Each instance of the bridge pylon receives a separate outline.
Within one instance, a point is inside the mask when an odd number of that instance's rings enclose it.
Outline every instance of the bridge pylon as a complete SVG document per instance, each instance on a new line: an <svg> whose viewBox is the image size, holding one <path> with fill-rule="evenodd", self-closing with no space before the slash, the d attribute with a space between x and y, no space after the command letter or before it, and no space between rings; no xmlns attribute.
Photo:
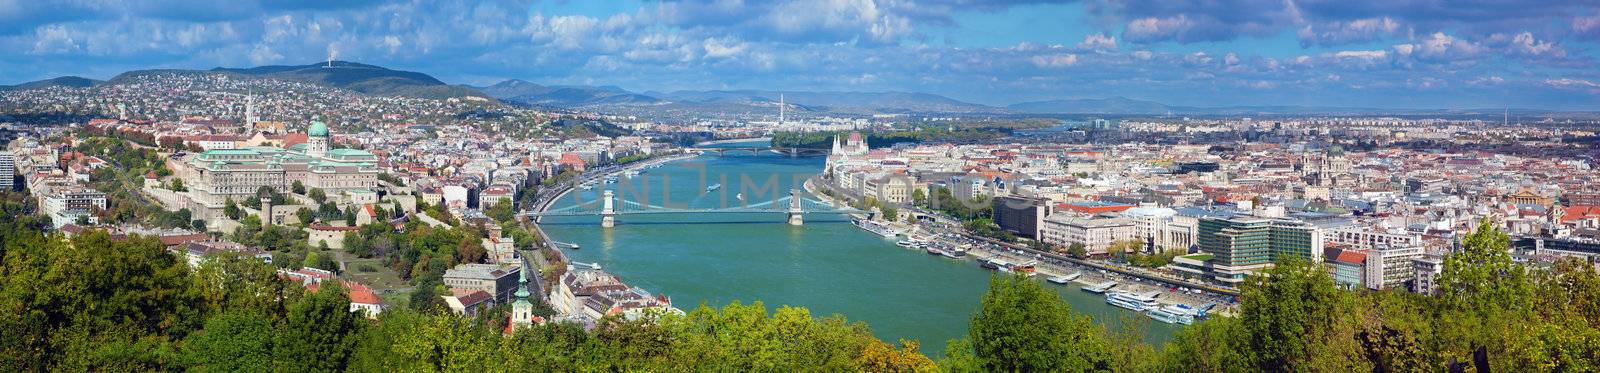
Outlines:
<svg viewBox="0 0 1600 373"><path fill-rule="evenodd" d="M603 204L601 213L602 219L601 225L605 228L610 228L615 226L616 216L617 215L614 204L614 198L613 191L609 190L605 190L603 193Z"/></svg>
<svg viewBox="0 0 1600 373"><path fill-rule="evenodd" d="M787 215L787 221L789 225L796 226L803 225L803 217L804 211L801 205L801 197L798 189L791 189L790 202L790 206Z"/></svg>

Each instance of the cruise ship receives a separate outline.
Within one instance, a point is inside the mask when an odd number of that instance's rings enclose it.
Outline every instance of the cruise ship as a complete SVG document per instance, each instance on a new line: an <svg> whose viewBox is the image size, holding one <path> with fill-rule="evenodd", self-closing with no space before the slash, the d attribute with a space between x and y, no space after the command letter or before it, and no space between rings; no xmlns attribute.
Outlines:
<svg viewBox="0 0 1600 373"><path fill-rule="evenodd" d="M947 248L937 244L933 245L930 245L925 249L929 255L937 255L949 258L956 259L964 258L966 255L966 251L958 248Z"/></svg>
<svg viewBox="0 0 1600 373"><path fill-rule="evenodd" d="M1106 303L1131 310L1140 312L1159 307L1159 305L1152 299L1147 299L1141 296L1127 292L1119 291L1114 291L1106 294Z"/></svg>
<svg viewBox="0 0 1600 373"><path fill-rule="evenodd" d="M1150 309L1145 313L1155 320L1170 324L1179 324L1188 325L1193 324L1195 317L1173 309L1171 305Z"/></svg>
<svg viewBox="0 0 1600 373"><path fill-rule="evenodd" d="M1008 272L1011 265L1009 262L1002 259L994 258L980 260L980 267L993 270L998 270L1002 272Z"/></svg>
<svg viewBox="0 0 1600 373"><path fill-rule="evenodd" d="M877 234L885 238L894 238L900 233L884 224L868 220L856 219L852 220L852 224L875 234Z"/></svg>
<svg viewBox="0 0 1600 373"><path fill-rule="evenodd" d="M1194 307L1184 306L1184 304L1168 304L1168 306L1157 307L1157 309L1150 309L1149 314L1151 319L1159 320L1157 322L1174 323L1182 323L1182 325L1190 325L1190 323L1194 323L1197 318Z"/></svg>
<svg viewBox="0 0 1600 373"><path fill-rule="evenodd" d="M722 186L722 184L718 183L717 184L713 184L705 188L706 193L707 192L711 192L719 190Z"/></svg>

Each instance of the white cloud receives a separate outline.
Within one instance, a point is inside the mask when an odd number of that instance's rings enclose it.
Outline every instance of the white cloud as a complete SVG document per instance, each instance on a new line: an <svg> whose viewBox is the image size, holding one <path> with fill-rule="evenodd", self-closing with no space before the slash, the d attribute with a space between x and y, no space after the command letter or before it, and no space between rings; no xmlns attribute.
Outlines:
<svg viewBox="0 0 1600 373"><path fill-rule="evenodd" d="M1113 36L1108 36L1102 33L1094 33L1086 36L1082 42L1078 43L1076 47L1080 49L1100 51L1113 50L1117 50L1117 39Z"/></svg>
<svg viewBox="0 0 1600 373"><path fill-rule="evenodd" d="M1296 34L1302 44L1339 45L1373 41L1386 37L1399 36L1403 30L1399 21L1388 17L1375 17L1348 21L1337 21L1304 25Z"/></svg>
<svg viewBox="0 0 1600 373"><path fill-rule="evenodd" d="M1054 54L1052 55L1039 55L1031 58L1032 63L1037 66L1051 68L1058 68L1070 66L1077 64L1079 60L1077 54Z"/></svg>
<svg viewBox="0 0 1600 373"><path fill-rule="evenodd" d="M1600 88L1600 84L1589 80L1565 78L1558 79L1548 79L1544 81L1545 84L1556 87L1565 88Z"/></svg>
<svg viewBox="0 0 1600 373"><path fill-rule="evenodd" d="M1348 51L1340 51L1335 53L1334 56L1339 58L1372 59L1383 59L1388 57L1388 51L1382 50L1352 50Z"/></svg>

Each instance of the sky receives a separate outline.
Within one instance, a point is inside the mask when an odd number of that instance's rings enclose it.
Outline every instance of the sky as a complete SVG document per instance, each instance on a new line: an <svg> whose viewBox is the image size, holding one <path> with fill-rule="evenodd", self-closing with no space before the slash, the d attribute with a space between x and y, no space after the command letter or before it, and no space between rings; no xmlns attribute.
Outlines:
<svg viewBox="0 0 1600 373"><path fill-rule="evenodd" d="M1056 99L1124 97L1195 106L1292 105L1391 108L1523 108L1600 111L1600 0L1090 0L1068 1L1032 0L702 0L408 1L240 0L218 1L86 0L0 0L0 85L68 75L105 79L128 70L156 68L201 68L313 63L332 58L428 73L451 83L486 85L512 78L544 84L613 85L636 91L732 89L926 92L989 105Z"/></svg>

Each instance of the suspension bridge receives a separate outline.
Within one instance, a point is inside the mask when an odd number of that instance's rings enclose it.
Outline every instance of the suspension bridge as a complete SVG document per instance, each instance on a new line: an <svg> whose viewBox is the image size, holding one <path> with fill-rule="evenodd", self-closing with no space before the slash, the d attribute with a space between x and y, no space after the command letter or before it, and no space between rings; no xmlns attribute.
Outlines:
<svg viewBox="0 0 1600 373"><path fill-rule="evenodd" d="M816 200L802 197L798 189L793 189L788 196L764 202L717 208L680 208L645 204L623 199L620 204L611 190L604 190L599 203L582 203L541 212L526 212L522 214L536 222L543 217L566 216L600 216L602 227L614 227L621 215L704 214L785 214L788 224L797 226L804 224L804 215L816 213L861 213L865 211L847 207L838 207ZM633 208L621 208L625 206L632 206Z"/></svg>

